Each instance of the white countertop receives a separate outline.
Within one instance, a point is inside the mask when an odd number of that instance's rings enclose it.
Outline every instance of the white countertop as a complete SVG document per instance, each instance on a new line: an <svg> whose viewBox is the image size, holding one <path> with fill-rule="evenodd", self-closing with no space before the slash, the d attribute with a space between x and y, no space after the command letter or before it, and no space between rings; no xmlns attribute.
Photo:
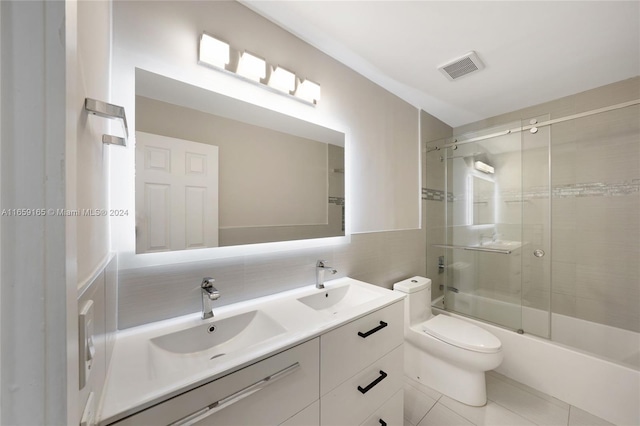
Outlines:
<svg viewBox="0 0 640 426"><path fill-rule="evenodd" d="M362 316L403 299L403 294L349 278L342 278L325 282L325 289L316 289L314 285L213 309L216 317L202 321L200 312L133 328L118 332L112 359L109 368L98 424L104 425L114 422L177 395L306 341ZM211 323L257 309L268 315L286 330L282 333L244 349L211 359L193 354L164 354L150 342L153 338L197 326ZM297 300L302 297L328 291L346 285L364 286L369 292L375 293L373 298L361 304L341 309L337 313L317 311Z"/></svg>

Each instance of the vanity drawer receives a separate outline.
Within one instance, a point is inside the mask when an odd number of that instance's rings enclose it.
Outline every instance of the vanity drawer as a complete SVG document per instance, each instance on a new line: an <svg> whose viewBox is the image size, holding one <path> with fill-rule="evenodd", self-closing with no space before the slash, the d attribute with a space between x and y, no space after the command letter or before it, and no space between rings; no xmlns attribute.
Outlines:
<svg viewBox="0 0 640 426"><path fill-rule="evenodd" d="M394 395L378 410L359 426L404 426L404 409L403 405L404 401L404 391L402 388Z"/></svg>
<svg viewBox="0 0 640 426"><path fill-rule="evenodd" d="M346 381L339 386L322 397L321 402L321 425L332 426L358 425L368 418L382 406L392 396L402 389L403 383L403 345L401 345L388 354Z"/></svg>
<svg viewBox="0 0 640 426"><path fill-rule="evenodd" d="M403 320L404 305L402 299L400 301L342 326L321 336L321 380L320 394L324 395L358 372L402 343L404 339Z"/></svg>
<svg viewBox="0 0 640 426"><path fill-rule="evenodd" d="M274 425L282 423L318 399L319 375L319 339L316 338L195 389L180 395L120 421L116 425L235 425Z"/></svg>

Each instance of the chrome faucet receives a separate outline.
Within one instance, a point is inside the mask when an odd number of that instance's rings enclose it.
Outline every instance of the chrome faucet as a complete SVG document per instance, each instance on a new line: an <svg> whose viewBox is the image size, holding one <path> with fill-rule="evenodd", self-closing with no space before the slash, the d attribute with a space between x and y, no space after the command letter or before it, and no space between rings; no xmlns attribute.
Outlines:
<svg viewBox="0 0 640 426"><path fill-rule="evenodd" d="M324 289L324 274L326 270L332 274L336 274L338 270L336 270L331 267L327 265L325 260L318 260L316 266L316 288L320 289Z"/></svg>
<svg viewBox="0 0 640 426"><path fill-rule="evenodd" d="M220 298L220 293L212 284L216 281L210 277L204 277L201 284L202 300L202 319L206 319L211 318L214 316L212 309L212 304L211 302Z"/></svg>

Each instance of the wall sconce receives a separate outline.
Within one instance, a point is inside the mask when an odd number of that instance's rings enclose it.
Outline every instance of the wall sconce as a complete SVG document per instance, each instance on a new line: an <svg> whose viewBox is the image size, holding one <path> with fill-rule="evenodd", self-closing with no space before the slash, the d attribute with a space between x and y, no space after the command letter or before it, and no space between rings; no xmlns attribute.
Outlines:
<svg viewBox="0 0 640 426"><path fill-rule="evenodd" d="M320 84L296 76L293 72L279 66L270 65L263 59L249 52L236 50L226 43L204 32L200 38L199 55L199 64L215 68L257 83L274 91L315 106L320 99ZM264 81L267 77L267 64L271 72L268 81Z"/></svg>
<svg viewBox="0 0 640 426"><path fill-rule="evenodd" d="M203 33L200 40L199 55L199 63L202 64L211 65L220 68L225 69L226 65L230 62L230 45L205 33Z"/></svg>
<svg viewBox="0 0 640 426"><path fill-rule="evenodd" d="M278 66L271 73L268 83L269 86L289 94L295 90L296 86L296 78L295 74L283 68Z"/></svg>
<svg viewBox="0 0 640 426"><path fill-rule="evenodd" d="M495 168L481 161L475 161L474 164L475 169L488 174L494 174Z"/></svg>
<svg viewBox="0 0 640 426"><path fill-rule="evenodd" d="M263 59L246 51L241 54L236 73L251 80L259 82L266 77L266 61Z"/></svg>

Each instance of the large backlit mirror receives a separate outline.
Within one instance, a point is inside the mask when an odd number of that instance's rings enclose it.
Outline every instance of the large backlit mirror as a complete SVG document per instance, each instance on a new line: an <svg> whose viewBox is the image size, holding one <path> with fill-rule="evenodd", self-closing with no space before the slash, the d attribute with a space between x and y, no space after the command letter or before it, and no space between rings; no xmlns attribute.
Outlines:
<svg viewBox="0 0 640 426"><path fill-rule="evenodd" d="M137 68L136 81L136 254L341 236L345 236L345 138L343 133L234 99Z"/></svg>
<svg viewBox="0 0 640 426"><path fill-rule="evenodd" d="M472 219L471 221L473 225L493 224L495 223L494 210L495 188L494 182L487 179L476 176L471 176L472 181L470 186L473 195L471 199L473 204L471 208L472 212Z"/></svg>

